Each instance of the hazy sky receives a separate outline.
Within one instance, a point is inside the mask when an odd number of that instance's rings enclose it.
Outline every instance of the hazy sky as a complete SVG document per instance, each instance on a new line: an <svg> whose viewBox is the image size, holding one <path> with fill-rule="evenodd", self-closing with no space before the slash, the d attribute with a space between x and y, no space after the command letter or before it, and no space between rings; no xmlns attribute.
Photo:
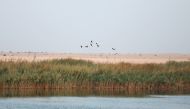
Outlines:
<svg viewBox="0 0 190 109"><path fill-rule="evenodd" d="M102 52L108 53L112 52L111 48L115 47L118 52L125 53L190 53L190 0L0 0L0 51L36 51L59 52L87 52L85 53ZM90 40L96 41L100 44L100 48L95 48L81 49L80 45L89 44Z"/></svg>

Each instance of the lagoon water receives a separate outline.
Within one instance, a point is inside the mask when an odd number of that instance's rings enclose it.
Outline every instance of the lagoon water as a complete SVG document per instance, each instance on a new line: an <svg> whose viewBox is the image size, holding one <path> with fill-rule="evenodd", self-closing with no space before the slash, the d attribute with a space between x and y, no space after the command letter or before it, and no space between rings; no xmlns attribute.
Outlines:
<svg viewBox="0 0 190 109"><path fill-rule="evenodd" d="M138 97L102 97L90 96L80 97L68 96L48 97L0 97L0 109L190 109L190 95L166 96L168 95L159 96L161 95L148 95L150 96Z"/></svg>

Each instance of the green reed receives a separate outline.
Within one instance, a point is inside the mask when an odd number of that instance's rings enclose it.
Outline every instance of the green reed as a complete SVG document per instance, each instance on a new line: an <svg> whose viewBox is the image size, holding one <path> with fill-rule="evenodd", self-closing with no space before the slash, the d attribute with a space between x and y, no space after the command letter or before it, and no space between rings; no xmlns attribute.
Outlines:
<svg viewBox="0 0 190 109"><path fill-rule="evenodd" d="M108 63L104 64L98 64L88 61L81 60L65 59L58 60L53 60L36 62L18 61L17 62L11 61L5 62L7 61L0 61L0 84L7 84L12 85L21 84L19 85L26 84L57 84L57 85L61 84L70 83L85 84L89 83L93 84L98 83L103 83L107 84L111 83L122 84L130 83L141 84L175 84L180 83L181 85L190 83L190 62L177 62L171 61L164 64L131 64L127 63L109 64Z"/></svg>

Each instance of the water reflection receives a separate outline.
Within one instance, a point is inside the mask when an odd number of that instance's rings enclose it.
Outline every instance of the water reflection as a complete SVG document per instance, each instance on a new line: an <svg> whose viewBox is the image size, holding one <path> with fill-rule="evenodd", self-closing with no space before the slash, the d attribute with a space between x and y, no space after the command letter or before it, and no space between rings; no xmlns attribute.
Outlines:
<svg viewBox="0 0 190 109"><path fill-rule="evenodd" d="M153 91L139 90L121 90L117 89L113 90L109 89L74 89L39 89L0 89L0 97L21 97L38 96L124 96L139 96L137 97L148 95L161 95L159 94L166 95L164 94L168 95L185 94L190 94L190 91L188 90L162 90L164 91L157 90Z"/></svg>

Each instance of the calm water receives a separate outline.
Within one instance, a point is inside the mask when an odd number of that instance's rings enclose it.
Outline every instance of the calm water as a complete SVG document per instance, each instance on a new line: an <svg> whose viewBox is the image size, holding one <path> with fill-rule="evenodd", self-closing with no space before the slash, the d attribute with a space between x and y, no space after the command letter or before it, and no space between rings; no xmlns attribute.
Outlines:
<svg viewBox="0 0 190 109"><path fill-rule="evenodd" d="M56 97L1 97L0 100L0 109L190 109L190 97L189 95L181 96L169 96L165 95L161 96L155 95L149 95L151 96L139 97L86 97L70 97L66 96Z"/></svg>

